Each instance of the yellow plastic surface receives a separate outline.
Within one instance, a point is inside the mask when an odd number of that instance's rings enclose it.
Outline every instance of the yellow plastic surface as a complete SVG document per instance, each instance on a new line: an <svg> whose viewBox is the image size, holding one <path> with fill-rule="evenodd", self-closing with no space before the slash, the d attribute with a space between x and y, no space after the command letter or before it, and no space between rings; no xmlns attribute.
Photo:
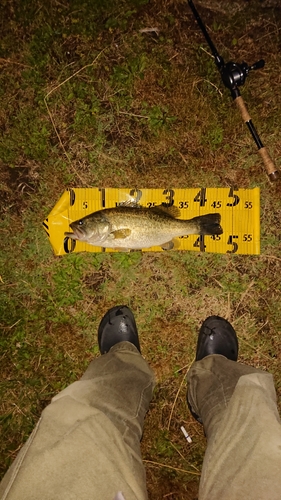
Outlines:
<svg viewBox="0 0 281 500"><path fill-rule="evenodd" d="M217 253L260 254L260 193L259 188L249 189L217 188L173 189L135 189L113 188L75 188L65 191L47 219L43 223L56 256L74 252L110 252L119 250L105 249L70 239L65 237L64 233L71 231L69 223L100 209L114 207L123 202L131 200L136 202L145 207L150 207L164 203L172 204L181 209L181 219L188 219L200 215L217 212L221 214L221 225L224 232L219 236L199 236L193 235L177 238L177 250L200 251ZM164 251L159 247L152 247L142 251Z"/></svg>

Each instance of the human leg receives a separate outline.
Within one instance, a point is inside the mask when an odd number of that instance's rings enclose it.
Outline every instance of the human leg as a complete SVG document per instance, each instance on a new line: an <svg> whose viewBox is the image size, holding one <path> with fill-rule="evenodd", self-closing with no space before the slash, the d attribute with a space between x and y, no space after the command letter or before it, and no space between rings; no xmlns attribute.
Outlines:
<svg viewBox="0 0 281 500"><path fill-rule="evenodd" d="M199 500L234 500L242 498L265 500L281 499L281 482L280 478L281 462L281 426L276 404L276 398L272 375L268 373L234 361L235 356L227 360L227 353L215 355L215 351L220 352L219 346L225 346L226 341L230 342L228 347L235 351L235 343L230 333L228 324L225 333L212 353L206 349L200 350L200 333L199 335L196 360L188 373L188 404L194 415L201 418L207 438L207 449L204 459L199 490ZM201 348L202 341L207 343L207 348L211 343L210 332L201 333ZM217 333L214 328L213 340ZM221 322L218 328L222 328Z"/></svg>
<svg viewBox="0 0 281 500"><path fill-rule="evenodd" d="M127 308L114 308L114 314L108 317L109 329L106 321L106 334L110 339L108 346L109 352L92 361L82 378L54 397L50 405L44 410L37 426L0 485L0 498L10 500L35 500L75 499L112 500L118 491L122 491L126 500L146 499L145 472L141 461L140 444L144 417L151 399L154 386L154 377L149 367L136 346L135 337L131 343L126 325L134 329ZM117 327L119 343L114 342ZM100 336L100 348L104 343L104 338ZM118 330L121 324L123 331Z"/></svg>

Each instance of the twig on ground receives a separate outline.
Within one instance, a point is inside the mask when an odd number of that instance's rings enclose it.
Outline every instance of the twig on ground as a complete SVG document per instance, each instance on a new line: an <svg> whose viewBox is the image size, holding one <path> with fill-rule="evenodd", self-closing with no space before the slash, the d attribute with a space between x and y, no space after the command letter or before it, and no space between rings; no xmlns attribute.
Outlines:
<svg viewBox="0 0 281 500"><path fill-rule="evenodd" d="M180 392L182 388L183 384L186 379L187 374L192 363L193 363L193 359L192 361L188 366L186 371L183 377L180 385L176 394L175 399L173 403L171 411L167 428L169 431L170 427L171 421L174 409Z"/></svg>
<svg viewBox="0 0 281 500"><path fill-rule="evenodd" d="M160 463L153 461L144 459L143 462L160 467L165 467L179 472L183 472L188 474L197 475L195 476L200 476L200 472L196 472L183 469L174 467L161 463Z"/></svg>

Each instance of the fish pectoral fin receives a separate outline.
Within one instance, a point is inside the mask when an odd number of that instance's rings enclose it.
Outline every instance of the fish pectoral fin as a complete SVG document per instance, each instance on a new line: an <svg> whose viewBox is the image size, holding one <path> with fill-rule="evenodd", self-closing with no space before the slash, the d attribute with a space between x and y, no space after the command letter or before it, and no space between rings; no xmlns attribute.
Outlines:
<svg viewBox="0 0 281 500"><path fill-rule="evenodd" d="M123 228L125 229L119 229L111 232L110 234L110 238L115 239L124 239L131 235L131 230L127 228Z"/></svg>
<svg viewBox="0 0 281 500"><path fill-rule="evenodd" d="M174 243L171 239L171 241L167 241L169 242L163 244L162 246L161 244L161 248L164 250L170 250L174 248Z"/></svg>

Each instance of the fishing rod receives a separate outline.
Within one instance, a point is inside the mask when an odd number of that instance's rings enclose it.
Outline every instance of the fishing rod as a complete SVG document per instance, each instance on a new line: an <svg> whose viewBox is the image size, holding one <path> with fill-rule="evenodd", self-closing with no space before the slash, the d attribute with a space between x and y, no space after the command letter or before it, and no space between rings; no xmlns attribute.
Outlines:
<svg viewBox="0 0 281 500"><path fill-rule="evenodd" d="M244 62L240 64L232 62L225 63L222 57L218 52L209 35L200 17L198 12L195 7L192 0L188 0L188 3L201 30L210 48L224 85L229 89L233 99L240 111L243 119L247 126L258 148L258 151L262 158L270 181L276 181L279 177L279 172L276 168L267 150L264 146L254 126L238 87L243 85L250 71L260 69L264 67L265 61L262 59L258 61L250 66Z"/></svg>

